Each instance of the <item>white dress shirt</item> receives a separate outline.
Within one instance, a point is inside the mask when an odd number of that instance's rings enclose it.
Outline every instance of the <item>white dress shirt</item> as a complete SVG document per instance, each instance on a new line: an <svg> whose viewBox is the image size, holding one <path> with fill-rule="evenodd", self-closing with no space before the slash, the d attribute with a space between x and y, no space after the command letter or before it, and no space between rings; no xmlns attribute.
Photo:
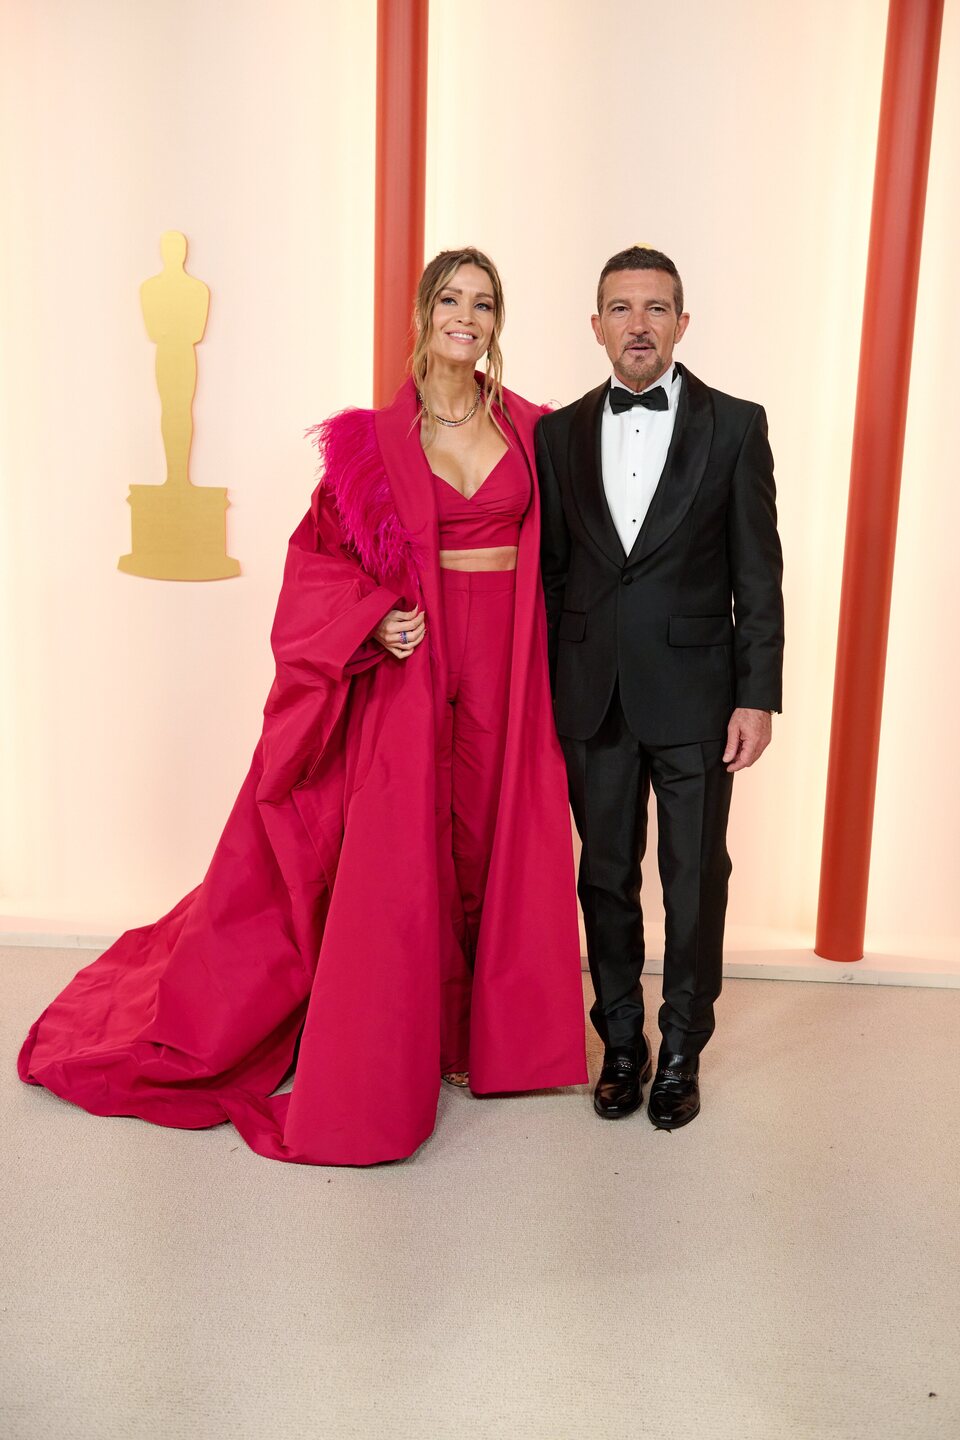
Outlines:
<svg viewBox="0 0 960 1440"><path fill-rule="evenodd" d="M669 404L666 410L654 411L638 406L617 415L611 410L609 391L603 407L601 425L601 458L603 486L608 507L625 552L629 555L643 522L662 473L673 434L682 382L677 366L673 367L645 389L664 388ZM614 374L612 384L625 389Z"/></svg>

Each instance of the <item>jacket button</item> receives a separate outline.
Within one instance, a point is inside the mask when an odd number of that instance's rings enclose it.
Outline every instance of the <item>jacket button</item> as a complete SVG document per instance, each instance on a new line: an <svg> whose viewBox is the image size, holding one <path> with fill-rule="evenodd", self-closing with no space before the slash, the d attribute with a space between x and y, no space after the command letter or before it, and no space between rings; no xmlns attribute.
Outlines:
<svg viewBox="0 0 960 1440"><path fill-rule="evenodd" d="M622 585L631 585L633 577L628 574L622 576Z"/></svg>

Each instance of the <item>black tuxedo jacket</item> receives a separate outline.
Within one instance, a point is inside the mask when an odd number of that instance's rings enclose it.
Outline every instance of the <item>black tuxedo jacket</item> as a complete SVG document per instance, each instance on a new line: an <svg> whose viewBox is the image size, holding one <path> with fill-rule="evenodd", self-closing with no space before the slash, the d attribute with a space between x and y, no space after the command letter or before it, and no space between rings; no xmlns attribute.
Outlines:
<svg viewBox="0 0 960 1440"><path fill-rule="evenodd" d="M541 558L547 611L551 679L559 734L576 739L590 739L606 714L618 678L625 717L632 733L644 744L670 746L722 738L734 707L780 710L783 642L782 559L777 529L773 465L763 408L710 388L680 366L683 379L675 427L664 470L633 549L626 555L607 507L601 472L601 418L608 382L540 421L535 439L542 506Z"/></svg>

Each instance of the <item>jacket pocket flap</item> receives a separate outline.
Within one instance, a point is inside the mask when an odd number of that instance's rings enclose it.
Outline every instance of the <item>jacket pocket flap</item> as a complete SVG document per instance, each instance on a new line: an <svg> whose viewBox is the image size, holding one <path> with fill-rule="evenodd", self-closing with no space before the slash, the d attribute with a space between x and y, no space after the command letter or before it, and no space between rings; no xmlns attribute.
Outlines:
<svg viewBox="0 0 960 1440"><path fill-rule="evenodd" d="M686 617L682 616L670 616L668 624L668 643L673 646L696 646L729 645L733 643L733 626L731 617L727 615Z"/></svg>
<svg viewBox="0 0 960 1440"><path fill-rule="evenodd" d="M564 610L561 614L559 622L558 635L560 639L571 641L582 641L585 635L586 621L586 614L582 612L568 611Z"/></svg>

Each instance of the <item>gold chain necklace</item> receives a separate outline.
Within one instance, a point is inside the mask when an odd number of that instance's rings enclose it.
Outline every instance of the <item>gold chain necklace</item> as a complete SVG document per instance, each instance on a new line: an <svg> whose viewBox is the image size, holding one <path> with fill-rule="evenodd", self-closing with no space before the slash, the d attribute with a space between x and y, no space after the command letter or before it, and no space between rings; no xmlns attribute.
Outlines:
<svg viewBox="0 0 960 1440"><path fill-rule="evenodd" d="M456 428L462 426L472 419L479 407L481 400L481 389L479 383L475 383L475 396L473 405L466 415L459 419L449 419L436 414L430 410L423 395L418 392L418 398L423 409L429 417L437 423L449 428Z"/></svg>

